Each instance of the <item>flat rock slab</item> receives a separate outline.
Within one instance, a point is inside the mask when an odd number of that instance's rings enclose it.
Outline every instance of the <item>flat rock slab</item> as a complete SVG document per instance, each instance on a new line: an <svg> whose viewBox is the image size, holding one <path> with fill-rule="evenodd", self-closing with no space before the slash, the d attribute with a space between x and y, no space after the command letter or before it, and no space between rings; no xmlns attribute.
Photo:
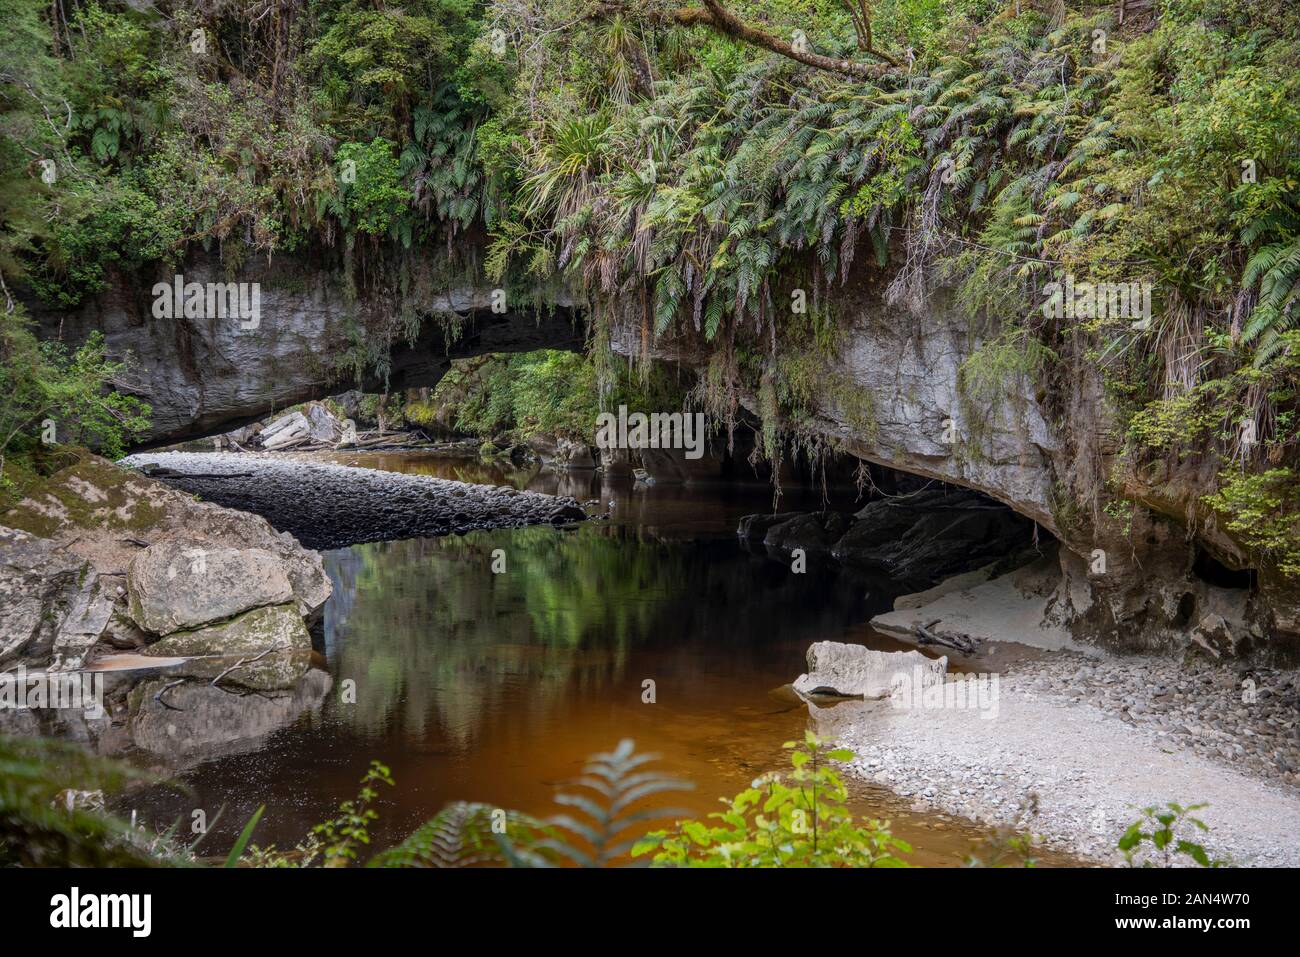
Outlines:
<svg viewBox="0 0 1300 957"><path fill-rule="evenodd" d="M140 453L122 460L122 465L145 470L152 477L216 503L262 515L277 529L288 532L312 549L336 548L363 542L434 536L482 529L580 521L587 515L574 499L498 487L347 466L290 461L254 453L165 453Z"/></svg>
<svg viewBox="0 0 1300 957"><path fill-rule="evenodd" d="M797 693L808 696L860 697L867 699L877 699L889 696L894 686L905 681L923 687L944 682L948 658L931 659L917 651L899 652L883 652L852 644L825 641L812 644L807 653L809 672L796 679L792 686Z"/></svg>
<svg viewBox="0 0 1300 957"><path fill-rule="evenodd" d="M901 608L872 618L871 625L878 631L909 641L915 641L918 627L926 627L936 632L964 634L973 639L988 641L1010 641L1047 650L1073 650L1096 654L1099 650L1078 644L1060 618L1060 610L1066 603L1066 584L1055 561L1043 560L1033 565L977 585L943 592L933 602Z"/></svg>

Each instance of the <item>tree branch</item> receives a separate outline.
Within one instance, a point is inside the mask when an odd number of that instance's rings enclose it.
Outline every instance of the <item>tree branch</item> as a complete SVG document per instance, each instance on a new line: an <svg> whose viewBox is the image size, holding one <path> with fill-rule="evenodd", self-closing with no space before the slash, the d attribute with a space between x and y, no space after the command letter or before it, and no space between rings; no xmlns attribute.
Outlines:
<svg viewBox="0 0 1300 957"><path fill-rule="evenodd" d="M718 0L702 0L706 11L685 10L674 12L674 21L691 25L705 24L724 34L775 53L817 69L863 78L878 78L888 72L888 67L897 65L892 58L864 46L863 34L859 31L859 45L866 51L886 62L879 64L871 64L829 57L796 48L790 43L746 24L722 6ZM870 42L868 25L865 43L868 47Z"/></svg>

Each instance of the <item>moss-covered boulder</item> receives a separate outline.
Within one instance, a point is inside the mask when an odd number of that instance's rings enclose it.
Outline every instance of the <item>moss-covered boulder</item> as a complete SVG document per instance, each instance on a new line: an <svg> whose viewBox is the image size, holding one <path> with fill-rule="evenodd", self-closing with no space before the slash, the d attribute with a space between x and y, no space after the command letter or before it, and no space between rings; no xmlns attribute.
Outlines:
<svg viewBox="0 0 1300 957"><path fill-rule="evenodd" d="M262 691L292 688L310 669L311 640L301 618L291 604L253 609L227 621L192 630L176 632L149 646L145 653L151 656L189 658L176 672L185 676L210 680L226 672L221 683Z"/></svg>
<svg viewBox="0 0 1300 957"><path fill-rule="evenodd" d="M262 517L199 500L136 472L121 468L98 456L86 453L74 464L57 472L0 517L0 523L58 543L69 554L87 561L102 574L125 576L132 562L143 549L162 542L183 542L201 547L259 549L270 553L280 562L292 588L294 600L303 616L309 616L321 608L332 590L317 553L302 547L290 534L278 532Z"/></svg>
<svg viewBox="0 0 1300 957"><path fill-rule="evenodd" d="M306 632L304 621L320 611L332 590L318 554L258 516L205 502L88 453L81 453L72 464L52 475L0 516L0 526L8 529L0 538L0 664L16 660L31 667L79 668L98 651L123 647L122 631L134 622L144 630L139 639L224 621L261 606L287 610L295 620L294 638Z"/></svg>

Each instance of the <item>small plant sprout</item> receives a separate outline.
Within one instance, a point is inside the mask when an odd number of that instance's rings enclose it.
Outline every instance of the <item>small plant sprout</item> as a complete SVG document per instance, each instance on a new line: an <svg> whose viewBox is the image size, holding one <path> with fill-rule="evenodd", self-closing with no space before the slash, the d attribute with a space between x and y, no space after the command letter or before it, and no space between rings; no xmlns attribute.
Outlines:
<svg viewBox="0 0 1300 957"><path fill-rule="evenodd" d="M1162 808L1154 806L1143 808L1140 817L1127 828L1116 846L1124 853L1128 866L1135 866L1140 858L1142 867L1157 866L1142 852L1149 848L1155 851L1163 867L1174 866L1176 857L1185 857L1201 867L1223 867L1226 862L1210 858L1204 846L1186 837L1189 828L1208 833L1209 827L1193 813L1207 807L1204 803L1185 806L1171 802Z"/></svg>

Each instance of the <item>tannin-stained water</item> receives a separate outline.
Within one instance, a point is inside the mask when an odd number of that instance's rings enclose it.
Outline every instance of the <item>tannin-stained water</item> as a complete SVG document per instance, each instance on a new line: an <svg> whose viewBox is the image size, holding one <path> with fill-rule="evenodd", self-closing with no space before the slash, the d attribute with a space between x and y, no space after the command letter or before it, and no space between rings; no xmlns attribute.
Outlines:
<svg viewBox="0 0 1300 957"><path fill-rule="evenodd" d="M540 527L360 545L324 554L335 591L325 609L323 660L333 686L305 703L291 722L196 757L168 756L187 792L153 787L130 795L127 804L154 824L191 820L193 808L226 809L203 849L221 853L260 805L267 807L253 842L289 848L350 797L372 758L388 764L397 786L380 790L372 849L393 845L451 800L472 800L543 816L560 810L551 802L558 786L579 775L585 757L631 737L639 750L660 754L659 770L694 783L694 791L664 799L704 816L763 772L789 767L781 743L804 734L809 707L780 688L802 673L808 644L823 639L858 641L889 650L901 647L863 624L893 601L889 582L863 582L833 567L811 565L805 573L742 548L734 533L740 515L772 509L772 490L764 485L644 486L591 473L513 472L495 466L415 454L355 454L334 461L595 498L612 505L612 519L567 529ZM850 780L855 812L892 819L895 833L916 846L915 863L954 866L988 833L975 825L909 810L909 800ZM780 508L820 508L821 494L786 491ZM857 492L831 489L830 505L851 509Z"/></svg>

